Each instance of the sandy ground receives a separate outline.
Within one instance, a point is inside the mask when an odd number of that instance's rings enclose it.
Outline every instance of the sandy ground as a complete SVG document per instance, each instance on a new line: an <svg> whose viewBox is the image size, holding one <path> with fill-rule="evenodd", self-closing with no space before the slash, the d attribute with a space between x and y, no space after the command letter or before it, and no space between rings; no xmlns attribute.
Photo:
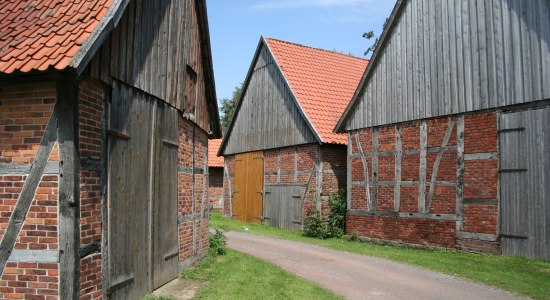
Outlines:
<svg viewBox="0 0 550 300"><path fill-rule="evenodd" d="M179 278L172 281L158 289L153 292L153 295L158 296L167 296L175 300L185 300L192 299L195 295L198 289L208 283L200 281L181 279Z"/></svg>
<svg viewBox="0 0 550 300"><path fill-rule="evenodd" d="M378 258L336 251L308 244L266 237L234 232L226 232L229 248L258 257L275 264L290 272L309 280L315 282L348 299L505 299L523 299L516 295L455 277L419 268Z"/></svg>

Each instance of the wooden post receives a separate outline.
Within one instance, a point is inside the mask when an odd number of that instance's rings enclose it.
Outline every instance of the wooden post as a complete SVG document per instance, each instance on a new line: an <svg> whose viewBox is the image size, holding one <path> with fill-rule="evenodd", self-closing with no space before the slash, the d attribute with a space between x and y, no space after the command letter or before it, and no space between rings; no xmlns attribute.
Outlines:
<svg viewBox="0 0 550 300"><path fill-rule="evenodd" d="M456 213L457 217L456 230L458 232L462 231L463 223L463 216L464 184L464 115L458 117L457 136L457 155L458 159L457 176L456 201Z"/></svg>
<svg viewBox="0 0 550 300"><path fill-rule="evenodd" d="M78 117L78 84L74 77L63 77L57 81L58 127L59 161L60 168L59 179L59 217L59 245L60 249L59 280L59 299L78 299L80 292L80 257L79 253L80 239L80 232L79 228L80 222L79 156Z"/></svg>
<svg viewBox="0 0 550 300"><path fill-rule="evenodd" d="M352 131L348 132L348 136L347 157L347 183L346 181L347 186L346 190L347 194L346 196L347 200L347 211L351 210L351 199L352 201L351 194L352 170L352 158L351 160L353 146L352 143L352 137L351 139L352 133L350 132Z"/></svg>
<svg viewBox="0 0 550 300"><path fill-rule="evenodd" d="M373 147L372 168L372 179L373 183L372 202L372 209L373 211L377 211L378 203L378 163L379 155L378 151L379 145L379 133L378 128L374 128L373 131L373 144L372 149Z"/></svg>
<svg viewBox="0 0 550 300"><path fill-rule="evenodd" d="M420 183L419 186L418 209L419 212L424 213L426 212L426 197L425 193L426 185L427 153L427 139L428 131L427 124L426 120L422 120L420 128L420 156L419 179Z"/></svg>
<svg viewBox="0 0 550 300"><path fill-rule="evenodd" d="M108 250L108 203L107 194L108 158L109 140L107 134L107 130L109 127L109 118L111 98L111 87L106 86L104 90L104 96L102 118L102 137L103 145L101 161L102 168L101 177L101 211L102 215L101 217L102 223L101 254L102 286L102 294L107 296L109 279L108 260L109 258L107 248Z"/></svg>
<svg viewBox="0 0 550 300"><path fill-rule="evenodd" d="M394 211L399 213L400 209L400 196L401 180L402 158L402 129L400 125L396 125L396 145L395 168L395 177L394 200Z"/></svg>

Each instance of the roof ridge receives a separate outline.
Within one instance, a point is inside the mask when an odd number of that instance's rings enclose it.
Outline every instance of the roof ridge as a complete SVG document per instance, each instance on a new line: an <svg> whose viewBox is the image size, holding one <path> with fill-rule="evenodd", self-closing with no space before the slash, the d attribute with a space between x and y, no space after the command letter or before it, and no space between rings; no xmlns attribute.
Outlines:
<svg viewBox="0 0 550 300"><path fill-rule="evenodd" d="M321 48L310 46L304 45L299 43L282 40L275 38L266 37L264 38L268 41L270 40L279 42L298 46L315 50L317 50L330 53L332 54L336 54L344 56L362 60L369 62L370 61L369 59L356 56L355 55L342 53L335 50L329 50Z"/></svg>

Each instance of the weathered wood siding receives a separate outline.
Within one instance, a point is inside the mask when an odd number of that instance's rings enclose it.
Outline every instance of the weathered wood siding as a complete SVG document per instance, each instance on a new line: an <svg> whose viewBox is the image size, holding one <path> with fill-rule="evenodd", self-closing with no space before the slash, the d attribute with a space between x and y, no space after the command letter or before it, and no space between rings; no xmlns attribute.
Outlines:
<svg viewBox="0 0 550 300"><path fill-rule="evenodd" d="M204 56L205 47L203 42L206 38L199 25L198 0L183 0L179 1L165 0L150 1L146 0L131 1L120 21L91 63L90 70L91 76L111 85L112 78L116 79L165 101L177 109L207 132L210 132L208 98L213 96L206 92Z"/></svg>
<svg viewBox="0 0 550 300"><path fill-rule="evenodd" d="M500 216L500 230L503 254L514 255L521 255L550 261L550 177L550 158L548 154L548 148L550 144L550 131L548 124L550 117L550 108L503 114L501 118L500 143L500 195L501 199Z"/></svg>
<svg viewBox="0 0 550 300"><path fill-rule="evenodd" d="M229 133L223 155L247 152L316 142L315 136L302 116L291 91L268 48L263 44L259 50L249 82L244 88L242 102Z"/></svg>
<svg viewBox="0 0 550 300"><path fill-rule="evenodd" d="M351 130L426 118L512 105L550 98L550 86L548 82L550 75L550 2L546 0L496 0L492 1L472 0L405 0L404 6L388 36L387 43L376 59L361 91L356 106L346 124L346 129Z"/></svg>

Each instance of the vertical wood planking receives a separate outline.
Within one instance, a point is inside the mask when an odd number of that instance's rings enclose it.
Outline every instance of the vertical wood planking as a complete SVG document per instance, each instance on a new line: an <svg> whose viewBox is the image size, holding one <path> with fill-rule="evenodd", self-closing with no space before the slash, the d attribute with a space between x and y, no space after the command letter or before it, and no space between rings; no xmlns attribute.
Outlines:
<svg viewBox="0 0 550 300"><path fill-rule="evenodd" d="M386 44L375 61L370 62L371 71L359 96L356 111L351 113L346 128L352 130L409 121L427 117L434 117L500 107L507 105L526 103L550 98L550 86L546 83L550 70L550 51L549 47L550 33L550 3L545 0L522 1L516 0L477 1L473 0L436 1L432 0L404 0L402 14L396 18Z"/></svg>

